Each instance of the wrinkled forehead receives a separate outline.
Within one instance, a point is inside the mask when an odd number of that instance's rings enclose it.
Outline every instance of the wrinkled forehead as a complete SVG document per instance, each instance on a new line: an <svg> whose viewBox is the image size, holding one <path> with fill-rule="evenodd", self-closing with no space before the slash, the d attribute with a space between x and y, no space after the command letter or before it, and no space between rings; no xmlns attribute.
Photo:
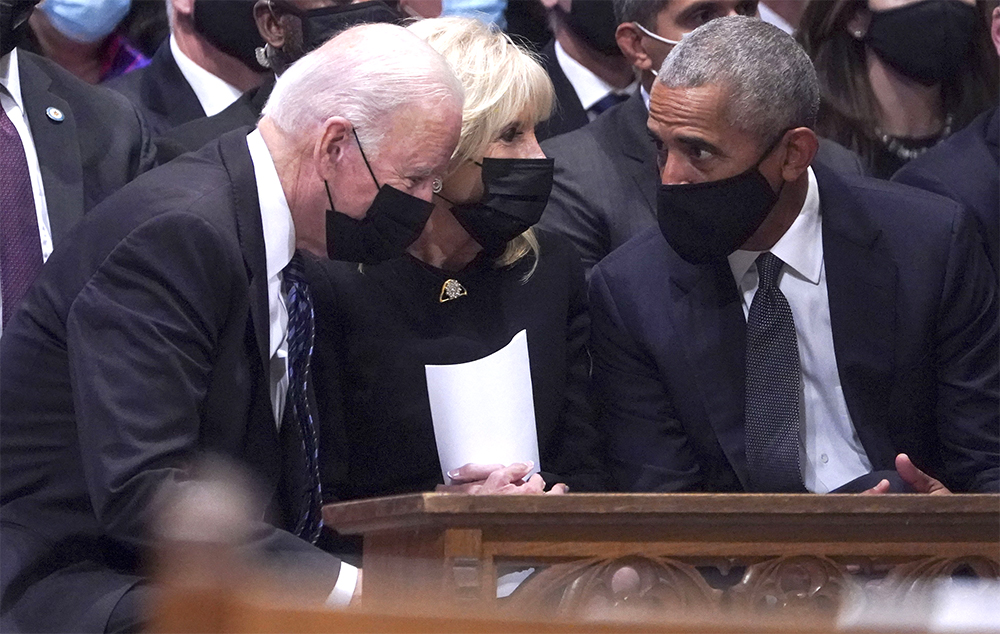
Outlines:
<svg viewBox="0 0 1000 634"><path fill-rule="evenodd" d="M726 104L729 93L727 88L719 84L710 84L694 87L669 87L658 81L654 83L650 101L649 123L651 129L661 128L665 131L680 128L696 128L704 132L711 132L721 135L726 134L730 127L726 115Z"/></svg>

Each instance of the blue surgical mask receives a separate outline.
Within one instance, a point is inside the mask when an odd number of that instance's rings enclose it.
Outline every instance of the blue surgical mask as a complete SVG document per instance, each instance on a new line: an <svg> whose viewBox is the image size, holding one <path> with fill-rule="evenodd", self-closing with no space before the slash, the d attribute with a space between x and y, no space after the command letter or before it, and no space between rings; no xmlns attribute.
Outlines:
<svg viewBox="0 0 1000 634"><path fill-rule="evenodd" d="M130 9L131 0L44 0L38 7L46 16L53 27L66 37L77 42L86 43L98 42L112 33Z"/></svg>

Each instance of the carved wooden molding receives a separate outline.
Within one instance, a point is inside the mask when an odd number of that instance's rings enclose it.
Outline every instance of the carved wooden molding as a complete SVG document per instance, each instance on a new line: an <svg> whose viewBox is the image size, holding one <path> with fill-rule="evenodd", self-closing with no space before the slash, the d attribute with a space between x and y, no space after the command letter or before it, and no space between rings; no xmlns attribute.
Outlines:
<svg viewBox="0 0 1000 634"><path fill-rule="evenodd" d="M548 617L582 619L591 617L637 619L662 618L706 610L733 615L744 614L783 616L808 613L831 618L837 614L842 602L854 592L876 593L886 598L903 595L934 579L956 575L993 579L1000 578L1000 560L977 556L952 558L932 557L899 562L870 561L860 566L856 558L848 563L813 555L791 555L758 561L746 567L742 579L724 590L712 589L699 568L680 560L663 557L632 556L611 559L593 558L548 566L524 582L506 603L504 610Z"/></svg>

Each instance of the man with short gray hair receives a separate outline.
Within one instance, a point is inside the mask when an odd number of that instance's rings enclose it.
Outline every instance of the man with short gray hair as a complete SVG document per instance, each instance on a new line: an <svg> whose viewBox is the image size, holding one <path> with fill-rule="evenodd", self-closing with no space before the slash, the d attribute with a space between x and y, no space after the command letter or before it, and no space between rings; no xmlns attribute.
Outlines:
<svg viewBox="0 0 1000 634"><path fill-rule="evenodd" d="M627 101L609 110L589 125L543 142L542 148L546 155L556 160L553 190L538 227L567 235L577 249L587 271L602 258L635 235L656 223L656 189L658 182L655 147L646 129L650 92L657 71L672 48L694 29L716 18L735 15L757 16L758 0L614 0L617 27L615 33L619 47L638 75L640 87ZM847 149L822 139L816 160L839 171L860 172L860 159Z"/></svg>
<svg viewBox="0 0 1000 634"><path fill-rule="evenodd" d="M869 492L1000 491L1000 400L998 396L997 285L972 221L957 203L913 189L838 173L813 163L819 141L813 131L819 98L815 71L800 46L776 27L746 17L726 17L701 26L677 45L664 62L652 90L648 128L656 142L662 183L657 192L657 227L645 231L594 267L590 283L594 377L601 398L613 477L621 489L640 491Z"/></svg>
<svg viewBox="0 0 1000 634"><path fill-rule="evenodd" d="M249 470L267 494L268 519L247 527L249 552L282 565L300 564L305 577L319 582L301 598L336 605L347 603L356 589L357 571L314 546L322 531L321 504L335 498L320 467L327 440L317 418L309 372L313 330L311 296L302 272L304 254L367 262L398 256L419 234L430 213L433 184L443 175L460 134L463 92L444 58L402 27L380 24L351 28L295 64L279 78L258 128L242 128L143 176L110 197L81 222L73 240L54 253L6 330L0 346L0 449L4 567L0 618L24 631L134 631L141 629L153 588L144 573L159 495L188 490L192 466L207 454L221 455Z"/></svg>

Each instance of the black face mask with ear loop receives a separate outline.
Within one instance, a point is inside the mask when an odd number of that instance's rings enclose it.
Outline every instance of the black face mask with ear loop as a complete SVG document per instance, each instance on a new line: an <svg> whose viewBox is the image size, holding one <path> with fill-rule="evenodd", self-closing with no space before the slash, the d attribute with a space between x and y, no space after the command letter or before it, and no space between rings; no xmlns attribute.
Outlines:
<svg viewBox="0 0 1000 634"><path fill-rule="evenodd" d="M300 19L302 27L302 54L306 54L318 48L327 41L341 32L359 24L380 23L394 24L401 21L402 16L381 0L372 0L353 4L325 7L309 10L302 10L285 1L279 0L270 3L273 12L276 8L281 12L296 16Z"/></svg>
<svg viewBox="0 0 1000 634"><path fill-rule="evenodd" d="M378 191L364 218L357 220L335 209L328 183L324 181L330 206L326 214L326 239L329 259L368 264L374 264L402 256L405 251L420 235L433 209L433 204L401 191L388 185L379 185L355 131L354 135L365 163Z"/></svg>
<svg viewBox="0 0 1000 634"><path fill-rule="evenodd" d="M776 193L758 167L773 152L784 137L786 130L770 145L759 160L744 172L732 177L710 182L659 186L657 217L661 232L674 250L686 261L696 264L706 263L724 258L735 251L749 239L760 226L778 201L784 182Z"/></svg>
<svg viewBox="0 0 1000 634"><path fill-rule="evenodd" d="M451 212L463 227L484 249L490 255L499 255L510 241L538 222L547 204L553 183L554 159L514 159L485 157L481 164L484 193L481 199L476 203L456 204L440 195L436 194L451 205Z"/></svg>
<svg viewBox="0 0 1000 634"><path fill-rule="evenodd" d="M250 69L256 72L262 72L266 70L258 63L255 52L257 47L263 47L265 43L258 30L254 16L254 0L195 0L193 20L195 30L217 49L239 60Z"/></svg>
<svg viewBox="0 0 1000 634"><path fill-rule="evenodd" d="M980 18L976 7L956 0L923 0L918 2L882 11L872 11L865 42L877 55L901 74L927 86L946 81L960 72L973 53L973 40L976 23Z"/></svg>

